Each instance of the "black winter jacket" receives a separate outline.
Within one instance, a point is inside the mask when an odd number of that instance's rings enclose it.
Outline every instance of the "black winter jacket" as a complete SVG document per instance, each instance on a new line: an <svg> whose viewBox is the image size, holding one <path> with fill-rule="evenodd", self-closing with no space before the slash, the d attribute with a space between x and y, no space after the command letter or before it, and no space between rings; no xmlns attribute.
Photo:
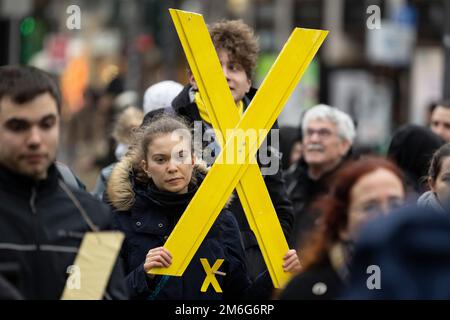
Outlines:
<svg viewBox="0 0 450 320"><path fill-rule="evenodd" d="M287 190L289 197L293 204L294 212L294 218L293 229L290 241L297 248L303 248L309 237L316 226L319 220L321 213L315 206L317 200L326 195L330 190L334 176L338 169L342 166L343 161L335 168L321 177L317 180L311 179L308 173L308 166L304 160L300 159L295 170L285 176L287 186Z"/></svg>
<svg viewBox="0 0 450 320"><path fill-rule="evenodd" d="M329 300L338 298L340 293L344 290L345 284L334 269L329 260L325 259L323 262L295 276L286 286L280 296L280 300Z"/></svg>
<svg viewBox="0 0 450 320"><path fill-rule="evenodd" d="M68 276L67 269L74 261L83 236L85 232L91 231L79 211L60 185L62 178L53 164L49 169L47 179L37 182L24 176L16 174L0 165L0 265L14 266L15 271L10 269L8 277L13 279L21 295L26 299L60 299ZM92 222L101 230L110 229L112 225L111 214L108 207L94 199L91 195L83 191L71 189L72 193L87 213ZM128 298L121 268L116 266L113 272L105 294L105 298L113 298L124 299Z"/></svg>
<svg viewBox="0 0 450 320"><path fill-rule="evenodd" d="M149 250L156 247L163 246L181 216L204 178L204 174L197 165L194 170L198 183L189 185L188 194L177 194L159 191L152 182L146 184L138 182L130 171L125 157L114 169L109 181L105 200L111 204L114 210L114 215L118 228L126 234L126 238L121 253L126 271L126 278L132 299L146 299L169 300L180 299L213 300L232 298L268 298L273 287L268 272L262 273L255 283L251 283L247 275L245 256L240 239L237 223L233 215L227 210L222 211L205 238L184 273L182 277L164 276L156 276L151 281L144 270L144 261ZM224 293L217 293L210 284L206 292L200 291L206 276L204 269L200 262L200 258L206 258L211 266L219 259L225 260L219 270L226 273L226 276L216 275L216 277ZM114 189L108 186L115 185Z"/></svg>

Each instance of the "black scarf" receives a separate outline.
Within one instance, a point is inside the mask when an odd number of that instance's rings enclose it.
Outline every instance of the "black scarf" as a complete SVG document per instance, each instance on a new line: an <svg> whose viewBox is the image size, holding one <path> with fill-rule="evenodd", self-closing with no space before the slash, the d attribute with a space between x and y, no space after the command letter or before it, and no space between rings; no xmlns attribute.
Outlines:
<svg viewBox="0 0 450 320"><path fill-rule="evenodd" d="M187 193L179 194L161 190L160 191L152 181L148 183L146 195L152 200L152 202L164 209L164 212L168 214L179 218L187 207L191 200L194 196L198 188L197 184L192 182L189 184Z"/></svg>

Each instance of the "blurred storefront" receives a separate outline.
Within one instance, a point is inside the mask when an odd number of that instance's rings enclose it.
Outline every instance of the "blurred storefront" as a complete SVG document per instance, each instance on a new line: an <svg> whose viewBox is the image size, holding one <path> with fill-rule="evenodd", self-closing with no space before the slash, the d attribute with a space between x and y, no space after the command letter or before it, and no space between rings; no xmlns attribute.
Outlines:
<svg viewBox="0 0 450 320"><path fill-rule="evenodd" d="M143 90L156 82L169 79L186 84L186 61L168 11L170 7L202 13L208 23L224 18L241 18L254 28L260 40L261 53L254 79L256 86L261 83L294 27L321 28L331 31L324 45L291 97L279 119L281 125L298 126L303 110L320 102L339 107L354 116L358 125L358 144L376 151L382 151L395 127L408 122L425 124L428 105L450 93L450 72L444 78L444 70L450 69L449 63L445 59L450 41L444 35L446 28L450 33L450 24L445 18L450 8L448 1L440 0L186 0L101 0L97 1L77 0L0 0L0 64L29 63L48 70L60 79L65 100L64 115L67 120L86 105L84 93L88 87L101 91L115 78L122 77L124 89L137 92L137 105L141 105ZM67 10L71 5L80 8L81 27L70 29L67 20L77 11Z"/></svg>

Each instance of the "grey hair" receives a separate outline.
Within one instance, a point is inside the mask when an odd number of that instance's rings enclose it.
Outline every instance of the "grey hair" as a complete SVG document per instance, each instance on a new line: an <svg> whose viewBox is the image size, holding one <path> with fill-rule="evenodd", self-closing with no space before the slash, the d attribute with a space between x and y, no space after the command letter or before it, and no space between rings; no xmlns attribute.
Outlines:
<svg viewBox="0 0 450 320"><path fill-rule="evenodd" d="M346 140L352 144L353 144L356 135L354 122L348 114L333 107L324 104L320 104L311 108L312 109L307 110L303 117L302 124L302 128L304 136L307 129L308 124L313 120L327 120L335 124L338 130L338 134L340 138Z"/></svg>

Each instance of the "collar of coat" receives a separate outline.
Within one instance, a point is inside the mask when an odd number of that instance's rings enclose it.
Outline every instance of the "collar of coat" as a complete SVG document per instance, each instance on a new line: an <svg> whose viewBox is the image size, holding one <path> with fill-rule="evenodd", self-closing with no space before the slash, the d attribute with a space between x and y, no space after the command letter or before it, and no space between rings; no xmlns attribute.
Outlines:
<svg viewBox="0 0 450 320"><path fill-rule="evenodd" d="M188 118L190 121L201 120L200 114L195 103L190 95L191 89L191 85L186 85L180 93L176 96L172 102L172 107L174 111L178 114ZM256 88L251 87L248 93L244 96L243 100L244 106L245 111L246 109L257 92Z"/></svg>
<svg viewBox="0 0 450 320"><path fill-rule="evenodd" d="M0 187L11 192L18 193L24 193L27 197L32 188L35 188L39 191L48 192L53 192L54 189L57 188L58 179L61 178L57 169L53 163L48 169L48 174L46 179L42 180L35 180L29 177L12 171L5 167L0 164Z"/></svg>

